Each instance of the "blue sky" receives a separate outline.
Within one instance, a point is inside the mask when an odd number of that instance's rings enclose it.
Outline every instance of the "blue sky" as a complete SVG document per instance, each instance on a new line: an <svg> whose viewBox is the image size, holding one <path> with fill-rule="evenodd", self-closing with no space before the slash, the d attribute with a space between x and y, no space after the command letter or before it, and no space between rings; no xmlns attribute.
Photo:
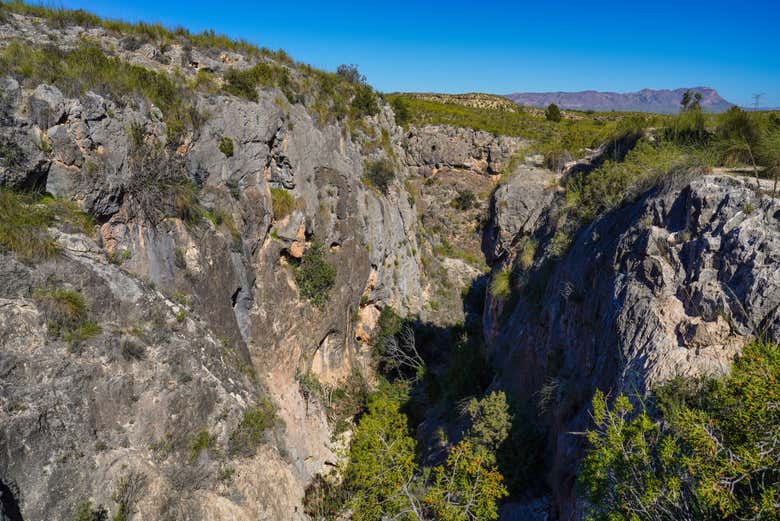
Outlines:
<svg viewBox="0 0 780 521"><path fill-rule="evenodd" d="M483 92L502 94L518 91L585 90L635 91L644 88L670 88L705 85L714 87L731 102L749 105L752 93L764 93L761 105L780 106L780 0L702 1L675 2L659 0L649 2L561 0L467 2L463 0L411 2L274 1L224 0L220 1L144 0L61 0L65 7L86 9L106 17L157 22L173 27L180 24L196 32L208 28L274 49L283 48L295 59L332 71L340 63L356 63L372 85L382 91Z"/></svg>

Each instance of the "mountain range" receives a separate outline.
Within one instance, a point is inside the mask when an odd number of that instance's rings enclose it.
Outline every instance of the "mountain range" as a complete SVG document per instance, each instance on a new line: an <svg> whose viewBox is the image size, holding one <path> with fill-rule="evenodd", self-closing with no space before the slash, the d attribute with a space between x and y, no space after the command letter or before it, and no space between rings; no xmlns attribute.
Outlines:
<svg viewBox="0 0 780 521"><path fill-rule="evenodd" d="M705 112L723 112L734 105L720 96L715 89L708 87L691 87L693 88L663 89L659 90L647 89L629 93L601 92L593 90L574 92L518 93L509 94L505 96L520 105L536 107L546 107L553 102L561 108L574 110L617 111L633 111L671 114L679 111L681 98L686 90L702 94L701 106Z"/></svg>

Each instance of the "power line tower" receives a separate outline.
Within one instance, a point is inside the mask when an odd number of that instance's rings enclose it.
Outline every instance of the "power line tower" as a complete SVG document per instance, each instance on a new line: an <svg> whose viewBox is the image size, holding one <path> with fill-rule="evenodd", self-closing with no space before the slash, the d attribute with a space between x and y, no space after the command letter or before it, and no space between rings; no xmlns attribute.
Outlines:
<svg viewBox="0 0 780 521"><path fill-rule="evenodd" d="M756 93L752 95L754 110L758 111L760 106L760 98L766 93Z"/></svg>

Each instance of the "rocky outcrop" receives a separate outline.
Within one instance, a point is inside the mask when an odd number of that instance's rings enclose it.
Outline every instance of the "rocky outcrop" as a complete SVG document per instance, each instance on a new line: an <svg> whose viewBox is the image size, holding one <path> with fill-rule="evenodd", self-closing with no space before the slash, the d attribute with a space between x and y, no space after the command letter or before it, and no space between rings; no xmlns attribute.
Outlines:
<svg viewBox="0 0 780 521"><path fill-rule="evenodd" d="M439 125L410 128L405 137L406 161L408 165L416 168L421 175L429 175L443 168L470 170L486 175L498 174L508 165L510 158L528 142L521 138L505 136L497 136L487 132L465 128Z"/></svg>
<svg viewBox="0 0 780 521"><path fill-rule="evenodd" d="M642 199L603 216L579 232L567 253L557 260L544 253L543 243L525 272L516 261L523 251L520 247L505 252L503 265L514 265L520 286L515 301L489 297L486 305L485 328L494 364L502 369L502 384L518 399L538 404L550 433L548 447L553 456L547 480L554 492L557 517L568 520L573 509L572 486L584 438L571 433L582 432L589 426L588 408L595 388L611 393L640 393L674 376L721 375L747 340L755 335L778 339L780 329L780 202L757 192L749 183L723 176L708 175L673 181L646 194ZM526 228L501 224L505 217L497 210L494 217L495 245L520 244L522 236L538 236L544 226ZM522 223L526 214L522 190L498 191L495 206L520 207L517 217Z"/></svg>
<svg viewBox="0 0 780 521"><path fill-rule="evenodd" d="M362 180L364 163L389 154L402 157L401 134L388 107L363 121L364 130L389 135L389 149L365 153L362 134L352 135L339 124L320 125L303 104L288 104L282 91L261 90L257 103L220 94L195 94L194 107L205 117L176 150L162 145L168 130L158 107L91 92L69 98L53 85L20 85L16 79L2 78L0 185L17 189L38 188L73 202L96 219L95 238L57 232L63 253L36 267L20 264L10 252L0 259L0 302L2 389L0 396L0 484L10 490L25 519L68 519L77 502L87 499L112 507L114 490L131 477L142 491L132 506L140 519L304 519L302 499L308 481L337 460L325 411L304 399L295 375L310 371L333 387L365 366L368 335L360 322L388 304L408 315L421 313L426 282L419 261L414 204L402 185L408 171L400 163L387 194L367 187ZM81 343L76 353L66 342L47 336L45 313L32 297L37 288L50 286L76 290L84 296L102 333ZM292 265L315 240L324 246L328 260L337 268L336 281L323 307L315 306L299 295ZM267 398L273 403L279 420L252 454L232 453L231 438L246 411ZM122 60L164 70L166 61L131 43L116 46ZM223 56L215 64L203 51L191 50L191 59L217 72L242 61ZM274 215L271 188L287 191L293 203L287 215ZM3 25L3 37L21 37L33 28L28 19L14 14L16 30ZM60 34L64 46L77 42L80 32L71 28ZM89 31L108 47L117 37L101 29ZM232 142L232 155L220 150L223 138ZM196 440L207 443L206 450L193 453Z"/></svg>

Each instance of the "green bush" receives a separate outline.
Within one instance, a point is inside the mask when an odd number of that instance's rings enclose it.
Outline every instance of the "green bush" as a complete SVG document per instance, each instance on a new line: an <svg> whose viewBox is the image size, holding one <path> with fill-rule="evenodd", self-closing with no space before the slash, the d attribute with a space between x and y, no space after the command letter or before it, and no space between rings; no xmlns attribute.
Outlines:
<svg viewBox="0 0 780 521"><path fill-rule="evenodd" d="M195 461L204 450L208 450L214 448L216 445L216 437L207 430L203 429L191 438L188 444L189 458L191 462Z"/></svg>
<svg viewBox="0 0 780 521"><path fill-rule="evenodd" d="M490 292L494 297L503 299L508 297L511 293L511 277L512 271L510 267L506 267L494 273L493 278L490 284Z"/></svg>
<svg viewBox="0 0 780 521"><path fill-rule="evenodd" d="M406 126L409 122L411 118L411 112L407 101L401 97L393 97L390 103L394 112L396 124L400 126Z"/></svg>
<svg viewBox="0 0 780 521"><path fill-rule="evenodd" d="M0 189L0 245L3 249L14 252L20 260L25 261L39 260L49 258L57 253L58 247L48 232L48 227L54 223L55 217L51 209L44 205L38 204L33 196L21 194L2 189Z"/></svg>
<svg viewBox="0 0 780 521"><path fill-rule="evenodd" d="M237 69L229 69L224 76L225 84L223 88L228 93L253 101L259 101L257 87L279 87L291 103L297 102L296 87L293 83L288 70L285 66L269 63L259 63L250 68L241 70Z"/></svg>
<svg viewBox="0 0 780 521"><path fill-rule="evenodd" d="M780 431L780 415L778 385L780 378L780 351L775 345L757 341L747 345L735 362L730 375L722 379L706 379L695 381L678 379L654 391L653 399L639 402L639 408L624 396L618 396L610 407L603 393L597 392L593 400L594 428L588 432L589 449L584 460L580 481L581 490L589 501L591 518L595 520L634 520L641 511L644 519L779 519L780 446L777 442Z"/></svg>
<svg viewBox="0 0 780 521"><path fill-rule="evenodd" d="M548 121L555 122L560 122L562 118L561 112L558 106L554 103L549 105L545 110L545 117Z"/></svg>
<svg viewBox="0 0 780 521"><path fill-rule="evenodd" d="M274 219L279 220L283 219L292 213L295 207L295 200L290 192L283 188L271 188L270 190L271 194L273 215Z"/></svg>
<svg viewBox="0 0 780 521"><path fill-rule="evenodd" d="M477 205L477 200L476 195L472 191L468 190L462 190L464 191L459 191L458 196L450 203L453 207L458 209L464 211L468 210L472 208Z"/></svg>
<svg viewBox="0 0 780 521"><path fill-rule="evenodd" d="M367 184L376 188L386 195L389 187L396 177L395 168L391 161L386 159L382 159L377 161L367 162L365 166L365 171L364 178Z"/></svg>
<svg viewBox="0 0 780 521"><path fill-rule="evenodd" d="M299 289L300 295L306 298L316 306L320 307L328 300L330 291L335 283L337 271L335 266L326 259L324 248L320 242L315 239L306 249L300 262L294 269L294 275Z"/></svg>
<svg viewBox="0 0 780 521"><path fill-rule="evenodd" d="M362 84L355 87L353 98L351 103L352 115L357 118L361 118L365 116L371 116L376 115L379 111L379 107L377 97L373 90L369 85Z"/></svg>
<svg viewBox="0 0 780 521"><path fill-rule="evenodd" d="M79 503L76 508L69 521L108 521L108 513L105 508L99 505L97 506L93 506L92 501L86 500Z"/></svg>
<svg viewBox="0 0 780 521"><path fill-rule="evenodd" d="M366 82L365 76L360 73L357 66L353 64L349 65L345 64L342 64L337 67L336 75L340 77L344 80L349 83L356 84L362 84Z"/></svg>
<svg viewBox="0 0 780 521"><path fill-rule="evenodd" d="M85 300L79 292L63 288L55 289L37 289L33 294L33 298L43 310L47 321L47 332L55 338L61 338L66 342L73 344L78 344L101 333L101 328L94 321L89 319L89 310Z"/></svg>
<svg viewBox="0 0 780 521"><path fill-rule="evenodd" d="M234 453L238 453L246 455L253 454L256 448L263 440L266 431L275 426L278 420L276 413L276 409L272 402L265 396L259 403L245 410L243 416L236 429L230 436L230 450Z"/></svg>
<svg viewBox="0 0 780 521"><path fill-rule="evenodd" d="M220 139L218 147L221 152L227 157L232 157L234 154L234 146L233 142L231 138L227 136L224 136Z"/></svg>

